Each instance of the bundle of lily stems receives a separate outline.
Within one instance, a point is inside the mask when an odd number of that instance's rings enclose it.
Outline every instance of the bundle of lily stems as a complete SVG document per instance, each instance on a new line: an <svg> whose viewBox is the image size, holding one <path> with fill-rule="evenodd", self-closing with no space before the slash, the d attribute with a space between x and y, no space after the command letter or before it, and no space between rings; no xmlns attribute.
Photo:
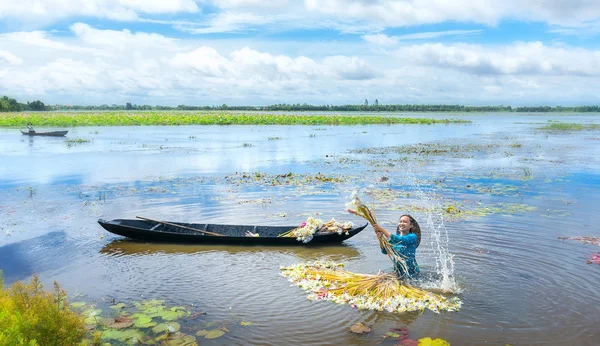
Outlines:
<svg viewBox="0 0 600 346"><path fill-rule="evenodd" d="M348 208L347 211L351 213L364 218L373 226L377 224L375 215L360 199L356 193L353 193L351 202L347 204ZM404 273L408 273L408 270L404 256L398 253L391 245L386 237L381 233L377 233L377 237L379 242L380 247L385 250L388 256L393 263L402 268Z"/></svg>
<svg viewBox="0 0 600 346"><path fill-rule="evenodd" d="M461 303L458 298L450 298L414 287L405 282L400 281L396 273L379 273L374 275L354 273L344 270L342 264L326 261L313 262L296 264L289 267L281 267L281 274L294 284L309 293L308 300L330 300L340 304L350 304L355 308L394 312L419 311L429 309L435 312L444 311L456 311L460 309ZM354 208L347 211L362 217L369 221L372 225L376 224L376 217L369 209L357 196L353 194L353 199L350 205ZM380 246L385 249L390 259L395 263L406 266L405 260L393 248L384 235L378 235Z"/></svg>
<svg viewBox="0 0 600 346"><path fill-rule="evenodd" d="M292 283L309 293L308 300L330 300L339 304L349 304L359 309L363 309L394 312L421 311L429 309L435 312L444 311L456 311L460 310L461 302L456 298L450 298L401 283L395 274L380 273L374 275L354 273L344 270L342 264L329 261L317 261L313 262L296 264L289 267L281 267L282 273Z"/></svg>

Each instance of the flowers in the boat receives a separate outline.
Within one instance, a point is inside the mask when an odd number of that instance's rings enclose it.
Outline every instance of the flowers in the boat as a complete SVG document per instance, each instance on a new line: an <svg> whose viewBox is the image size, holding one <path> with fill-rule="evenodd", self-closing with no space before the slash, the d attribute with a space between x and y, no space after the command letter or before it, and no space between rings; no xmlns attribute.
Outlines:
<svg viewBox="0 0 600 346"><path fill-rule="evenodd" d="M322 220L310 217L304 222L302 222L300 226L294 229L279 235L279 237L295 237L299 241L306 243L310 242L313 238L316 232L322 233L335 233L348 235L350 230L354 227L352 222L340 223L333 218L329 221L325 223Z"/></svg>

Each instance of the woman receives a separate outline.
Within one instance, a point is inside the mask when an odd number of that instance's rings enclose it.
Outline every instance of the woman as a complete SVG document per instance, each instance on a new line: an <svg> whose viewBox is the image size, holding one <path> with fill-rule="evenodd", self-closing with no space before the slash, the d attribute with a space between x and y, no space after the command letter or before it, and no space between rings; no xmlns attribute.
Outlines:
<svg viewBox="0 0 600 346"><path fill-rule="evenodd" d="M29 133L35 133L35 130L34 130L31 122L28 122L27 126Z"/></svg>
<svg viewBox="0 0 600 346"><path fill-rule="evenodd" d="M401 278L407 274L410 276L414 276L420 272L420 270L415 258L416 250L420 243L421 233L420 228L417 222L412 216L405 214L400 217L396 230L396 234L392 234L387 230L377 224L373 225L373 227L378 235L381 234L387 238L392 246L405 260L408 273L405 272L401 265L396 264L396 270ZM381 250L385 255L386 253L385 249Z"/></svg>

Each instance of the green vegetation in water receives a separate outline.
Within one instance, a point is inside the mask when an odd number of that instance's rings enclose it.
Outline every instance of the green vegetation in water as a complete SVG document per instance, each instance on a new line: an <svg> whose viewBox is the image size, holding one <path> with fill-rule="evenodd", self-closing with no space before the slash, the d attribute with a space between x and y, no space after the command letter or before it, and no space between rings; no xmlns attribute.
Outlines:
<svg viewBox="0 0 600 346"><path fill-rule="evenodd" d="M494 152L499 153L503 145L498 143L486 144L473 143L461 144L431 143L421 143L414 145L395 146L376 148L371 148L351 150L348 152L352 153L377 155L394 154L407 155L430 156L469 157L473 156L468 154L476 153L489 154ZM513 143L510 147L517 148Z"/></svg>
<svg viewBox="0 0 600 346"><path fill-rule="evenodd" d="M554 122L550 121L547 125L537 128L540 130L551 131L573 131L594 130L600 130L600 124L588 124L570 123Z"/></svg>
<svg viewBox="0 0 600 346"><path fill-rule="evenodd" d="M89 139L77 138L73 138L75 139L66 139L65 142L69 144L73 144L88 143L92 141Z"/></svg>
<svg viewBox="0 0 600 346"><path fill-rule="evenodd" d="M0 270L0 346L26 345L30 346L41 345L55 346L64 345L84 345L83 340L86 334L83 318L78 314L70 309L66 298L66 294L56 282L54 286L54 292L44 291L41 282L35 274L28 285L18 281L10 287L4 288Z"/></svg>
<svg viewBox="0 0 600 346"><path fill-rule="evenodd" d="M536 207L523 204L513 203L499 203L494 205L486 206L479 204L473 207L460 203L454 203L452 204L446 204L433 210L429 207L424 207L416 205L403 205L395 206L392 210L406 210L410 212L426 212L439 213L450 219L465 219L483 217L493 214L503 214L507 215L537 211Z"/></svg>
<svg viewBox="0 0 600 346"><path fill-rule="evenodd" d="M277 186L281 185L286 186L298 186L311 185L334 184L343 182L348 179L342 175L327 175L319 172L315 174L293 174L292 172L281 174L270 174L258 172L252 173L237 173L225 176L225 180L227 183L239 186L242 185Z"/></svg>
<svg viewBox="0 0 600 346"><path fill-rule="evenodd" d="M44 113L8 113L0 115L0 127L24 127L29 121L36 126L124 126L149 125L354 125L377 124L425 124L472 123L467 120L394 117L388 116L357 116L339 115L251 114L224 112L143 111L131 112L125 111L121 112L74 112L62 113L58 112Z"/></svg>

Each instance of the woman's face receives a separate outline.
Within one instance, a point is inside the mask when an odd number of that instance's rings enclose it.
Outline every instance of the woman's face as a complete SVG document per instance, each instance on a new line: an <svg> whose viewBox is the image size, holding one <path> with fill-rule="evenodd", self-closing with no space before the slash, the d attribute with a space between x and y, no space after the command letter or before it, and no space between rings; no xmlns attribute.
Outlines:
<svg viewBox="0 0 600 346"><path fill-rule="evenodd" d="M411 223L409 217L407 216L402 216L399 221L398 226L399 230L404 233L409 231L411 227Z"/></svg>

